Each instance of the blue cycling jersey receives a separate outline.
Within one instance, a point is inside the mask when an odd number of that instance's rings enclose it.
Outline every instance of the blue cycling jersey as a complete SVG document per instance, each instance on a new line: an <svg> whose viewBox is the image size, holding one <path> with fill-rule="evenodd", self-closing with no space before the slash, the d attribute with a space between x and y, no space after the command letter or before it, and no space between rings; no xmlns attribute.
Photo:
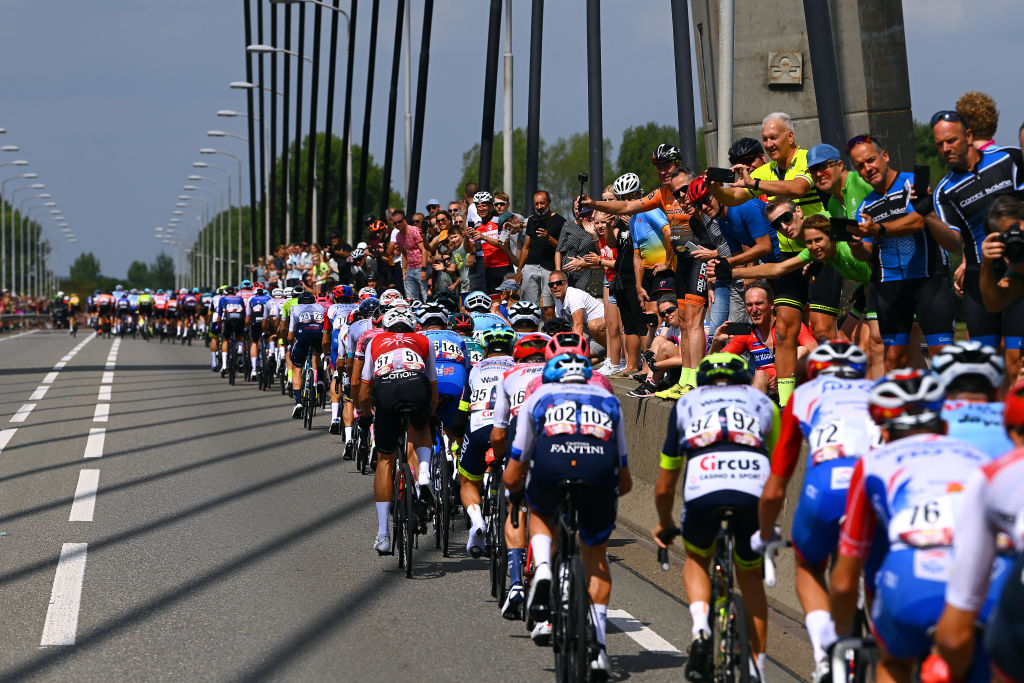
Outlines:
<svg viewBox="0 0 1024 683"><path fill-rule="evenodd" d="M781 255L778 234L771 226L766 217L765 203L755 198L733 207L723 207L723 211L716 218L721 232L733 254L739 254L741 246L752 247L758 238L768 236L771 241L771 252L761 260L765 262L779 262Z"/></svg>
<svg viewBox="0 0 1024 683"><path fill-rule="evenodd" d="M907 280L930 277L947 264L946 252L942 250L926 228L920 231L902 236L889 236L873 239L865 238L863 242L875 245L872 258L876 265L872 272L876 282L885 282ZM874 190L866 196L856 213L869 215L875 223L883 225L889 221L901 218L916 211L910 203L910 194L913 184L913 173L899 173L884 195Z"/></svg>
<svg viewBox="0 0 1024 683"><path fill-rule="evenodd" d="M247 305L247 316L251 318L254 322L262 321L266 317L267 307L267 302L272 298L266 295L255 295L249 298Z"/></svg>
<svg viewBox="0 0 1024 683"><path fill-rule="evenodd" d="M467 371L471 369L470 354L464 338L456 332L449 330L429 330L422 333L434 345L436 363L452 363L463 366Z"/></svg>
<svg viewBox="0 0 1024 683"><path fill-rule="evenodd" d="M217 308L218 317L222 320L244 320L245 314L246 304L243 298L237 295L223 295L219 301Z"/></svg>
<svg viewBox="0 0 1024 683"><path fill-rule="evenodd" d="M942 416L948 425L948 435L969 443L990 456L997 457L1012 450L1014 446L1006 434L1003 424L1003 404L998 402L988 403L971 403L960 400L947 400L944 406Z"/></svg>

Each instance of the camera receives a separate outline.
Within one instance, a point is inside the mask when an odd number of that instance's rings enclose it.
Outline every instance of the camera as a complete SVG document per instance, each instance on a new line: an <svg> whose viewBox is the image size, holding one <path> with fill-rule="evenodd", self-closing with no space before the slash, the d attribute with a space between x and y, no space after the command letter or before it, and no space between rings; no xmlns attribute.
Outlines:
<svg viewBox="0 0 1024 683"><path fill-rule="evenodd" d="M1022 230L1021 224L1019 222L998 236L998 238L1004 245L1004 256L1007 262L1015 266L1020 266L1024 265L1024 230Z"/></svg>
<svg viewBox="0 0 1024 683"><path fill-rule="evenodd" d="M589 175L586 173L579 173L577 177L577 181L582 185L586 184L589 180Z"/></svg>

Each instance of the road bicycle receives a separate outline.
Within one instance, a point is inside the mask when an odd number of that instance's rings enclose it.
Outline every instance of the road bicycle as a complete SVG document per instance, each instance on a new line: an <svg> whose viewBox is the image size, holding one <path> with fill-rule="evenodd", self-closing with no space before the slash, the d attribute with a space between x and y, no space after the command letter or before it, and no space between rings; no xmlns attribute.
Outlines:
<svg viewBox="0 0 1024 683"><path fill-rule="evenodd" d="M417 408L414 404L400 403L394 408L400 416L400 428L393 475L392 521L393 554L397 551L399 569L404 567L407 578L412 578L412 561L413 551L416 546L416 535L419 530L418 498L416 494L416 481L408 462L408 440L407 429L411 415Z"/></svg>
<svg viewBox="0 0 1024 683"><path fill-rule="evenodd" d="M228 342L227 361L227 371L229 384L234 385L235 383L237 367L237 345L232 337ZM163 339L161 335L161 344Z"/></svg>
<svg viewBox="0 0 1024 683"><path fill-rule="evenodd" d="M313 368L312 353L308 353L302 369L301 398L303 425L307 430L311 430L313 419L319 400L317 395L318 391L318 384L315 379L315 373Z"/></svg>
<svg viewBox="0 0 1024 683"><path fill-rule="evenodd" d="M370 469L371 454L373 447L372 436L370 427L364 429L358 425L358 421L353 433L353 439L355 440L354 449L356 456L356 469L363 475L367 474Z"/></svg>
<svg viewBox="0 0 1024 683"><path fill-rule="evenodd" d="M723 505L712 512L720 526L716 537L711 567L711 612L709 621L712 631L712 679L718 683L747 683L758 680L757 670L751 651L744 603L741 595L734 590L734 569L733 562L735 543L734 521L741 510ZM667 546L682 530L676 528L663 530L658 538ZM663 570L668 568L668 548L658 548L658 558Z"/></svg>
<svg viewBox="0 0 1024 683"><path fill-rule="evenodd" d="M504 532L505 524L508 514L508 501L504 494L504 486L502 482L503 461L489 448L485 456L485 462L487 466L482 484L482 511L485 522L485 547L488 555L491 585L491 595L498 601L499 605L503 603L507 586L507 549Z"/></svg>
<svg viewBox="0 0 1024 683"><path fill-rule="evenodd" d="M433 440L431 474L432 488L435 500L433 514L433 518L435 537L435 547L441 550L442 556L448 557L454 502L452 497L454 488L453 483L454 461L447 447L442 427L439 422L433 426Z"/></svg>

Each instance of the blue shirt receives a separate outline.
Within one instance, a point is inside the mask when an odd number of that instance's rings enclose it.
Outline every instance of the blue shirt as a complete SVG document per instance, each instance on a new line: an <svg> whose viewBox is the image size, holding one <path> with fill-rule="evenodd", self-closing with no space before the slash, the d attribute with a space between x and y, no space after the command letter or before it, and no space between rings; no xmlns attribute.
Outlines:
<svg viewBox="0 0 1024 683"><path fill-rule="evenodd" d="M876 282L885 282L916 279L930 277L947 264L945 252L941 250L926 227L917 232L896 237L866 238L862 241L875 246L872 258L876 265L873 275ZM875 223L882 225L891 220L902 218L915 211L910 202L910 192L913 185L913 173L899 173L884 195L874 190L865 197L856 213L869 215Z"/></svg>
<svg viewBox="0 0 1024 683"><path fill-rule="evenodd" d="M462 365L468 372L471 368L470 354L465 339L456 332L449 330L429 330L421 333L433 344L435 353L435 361L439 366L444 363Z"/></svg>
<svg viewBox="0 0 1024 683"><path fill-rule="evenodd" d="M1007 435L1003 425L1003 403L970 403L959 400L947 400L943 408L942 418L949 424L947 435L970 443L993 458L1000 456L1012 450L1014 446Z"/></svg>
<svg viewBox="0 0 1024 683"><path fill-rule="evenodd" d="M218 310L217 308L218 317L222 320L244 320L246 307L244 299L237 295L226 295L222 296L218 303Z"/></svg>
<svg viewBox="0 0 1024 683"><path fill-rule="evenodd" d="M752 247L758 238L768 236L771 241L771 253L761 258L765 262L778 262L781 258L778 234L771 226L766 216L765 203L759 199L751 199L737 206L723 207L723 212L716 218L721 232L733 254L738 254L741 246Z"/></svg>
<svg viewBox="0 0 1024 683"><path fill-rule="evenodd" d="M262 321L266 316L266 304L272 297L265 295L253 295L249 300L247 307L247 312L253 321Z"/></svg>
<svg viewBox="0 0 1024 683"><path fill-rule="evenodd" d="M644 268L651 268L667 261L667 253L665 245L666 235L664 229L670 224L666 215L661 209L655 209L632 215L629 220L629 230L634 250L639 251L642 259Z"/></svg>

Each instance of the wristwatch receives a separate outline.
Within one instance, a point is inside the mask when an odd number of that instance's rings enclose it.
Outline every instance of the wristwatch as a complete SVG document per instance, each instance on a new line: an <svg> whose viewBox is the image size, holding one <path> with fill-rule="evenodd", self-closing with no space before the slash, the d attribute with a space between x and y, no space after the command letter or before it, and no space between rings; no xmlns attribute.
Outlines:
<svg viewBox="0 0 1024 683"><path fill-rule="evenodd" d="M881 224L878 227L878 231L877 236L880 238L884 238L887 232L886 226Z"/></svg>
<svg viewBox="0 0 1024 683"><path fill-rule="evenodd" d="M760 183L760 178L755 178L754 181L753 189L758 192Z"/></svg>

